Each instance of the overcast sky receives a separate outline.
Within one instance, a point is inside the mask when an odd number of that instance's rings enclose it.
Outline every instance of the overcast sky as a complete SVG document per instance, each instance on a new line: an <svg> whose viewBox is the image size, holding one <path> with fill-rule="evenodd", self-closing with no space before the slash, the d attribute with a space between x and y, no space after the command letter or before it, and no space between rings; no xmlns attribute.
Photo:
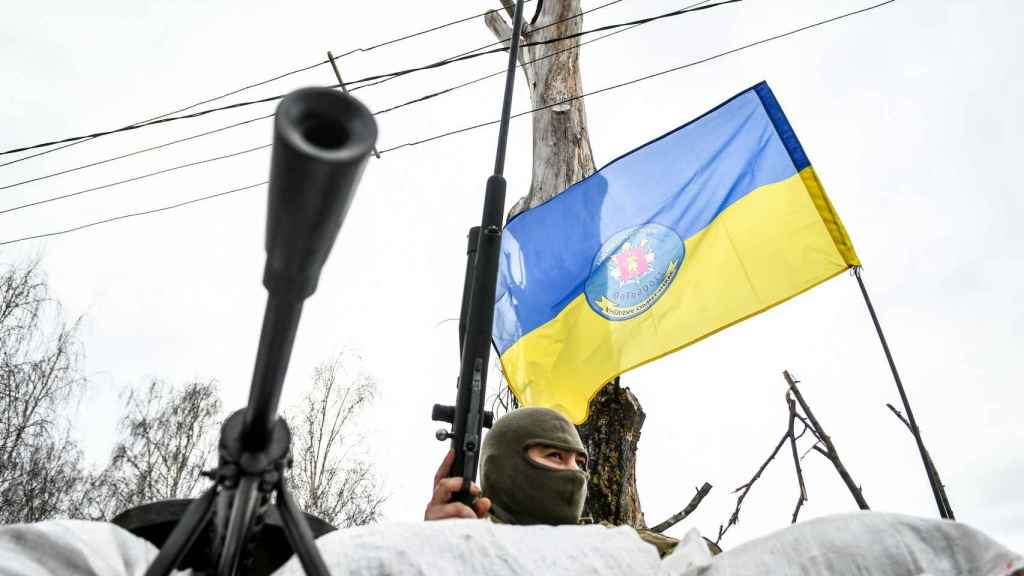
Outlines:
<svg viewBox="0 0 1024 576"><path fill-rule="evenodd" d="M1018 186L1022 43L1018 29L1024 8L1008 0L900 0L885 7L663 77L586 99L587 117L598 166L675 127L761 80L767 80L781 102L853 240L915 412L958 518L1024 551L1024 432L1021 427L1024 266L1018 221L1024 205ZM647 520L653 525L681 508L705 480L715 487L696 513L668 533L678 536L692 526L713 537L736 503L730 491L750 478L786 428L783 369L792 371L873 509L933 517L937 512L912 438L884 405L899 399L854 279L843 275L779 307L623 377L648 413L639 451L638 484ZM447 446L433 439L430 405L453 400L458 361L456 327L467 228L479 220L484 182L492 167L497 126L390 152L371 162L316 294L306 305L286 386L285 403L294 401L315 365L347 346L360 350L382 393L365 426L388 490L387 519L415 522L429 497L432 475ZM482 2L164 2L61 0L10 5L0 28L0 149L124 126L320 60L487 9ZM257 188L164 213L125 220L62 236L0 247L0 263L17 262L38 254L68 317L85 315L82 333L91 385L76 417L89 459L104 462L115 436L121 394L155 376L179 383L194 377L219 379L230 411L245 402L265 299L261 283L266 189ZM701 58L873 3L866 0L748 0L727 7L658 22L585 46L581 53L584 89L590 91ZM0 216L0 242L262 182L266 178L269 153L260 151ZM180 145L0 192L0 209L270 142L270 121L262 121ZM0 168L0 186L273 112L271 103L108 137ZM379 117L381 149L498 117L502 83L498 78ZM493 41L480 20L340 60L342 74L350 79L431 62ZM741 521L722 542L727 547L787 525L797 494L791 462L784 454L773 463L745 501ZM504 67L504 56L497 55L406 77L356 93L374 111ZM811 453L805 463L809 500L803 519L856 508L829 462ZM528 189L530 171L530 123L522 119L512 122L508 161L509 205ZM683 6L668 0L627 0L585 16L584 29L657 14ZM223 100L246 100L334 82L330 68L323 66ZM526 92L518 90L513 111L528 108Z"/></svg>

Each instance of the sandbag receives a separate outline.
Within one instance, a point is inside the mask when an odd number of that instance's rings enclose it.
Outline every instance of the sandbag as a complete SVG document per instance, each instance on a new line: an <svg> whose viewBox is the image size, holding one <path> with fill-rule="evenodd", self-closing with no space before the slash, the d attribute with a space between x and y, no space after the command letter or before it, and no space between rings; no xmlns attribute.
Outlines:
<svg viewBox="0 0 1024 576"><path fill-rule="evenodd" d="M141 576L158 553L157 548L148 542L113 524L75 520L55 520L35 523L0 526L0 576Z"/></svg>
<svg viewBox="0 0 1024 576"><path fill-rule="evenodd" d="M747 576L863 576L1024 576L1024 556L1007 549L976 529L961 523L874 512L859 512L808 520L740 545L712 558L697 529L689 530L674 552L661 561L656 550L628 527L578 526L510 526L475 520L382 524L333 532L316 541L332 575L380 575L411 576L442 574L449 576L488 574L498 576L537 574L582 575ZM158 552L153 545L112 524L69 520L0 526L0 576L141 576ZM299 576L305 573L294 556L273 576Z"/></svg>
<svg viewBox="0 0 1024 576"><path fill-rule="evenodd" d="M963 523L876 512L856 512L808 520L737 546L712 558L698 546L687 544L700 539L695 529L687 534L676 551L665 559L663 569L674 576L804 576L819 575L842 576L1008 576L1024 569L1024 557L1006 548L981 532Z"/></svg>
<svg viewBox="0 0 1024 576"><path fill-rule="evenodd" d="M641 540L635 531L627 527L606 528L599 525L562 527L501 525L482 520L447 520L434 522L384 524L343 530L325 535L316 542L332 575L366 576L384 574L399 576L443 575L448 576L500 576L554 574L561 576L589 575L658 574L662 571L657 549ZM297 558L293 557L273 576L301 576L303 572Z"/></svg>

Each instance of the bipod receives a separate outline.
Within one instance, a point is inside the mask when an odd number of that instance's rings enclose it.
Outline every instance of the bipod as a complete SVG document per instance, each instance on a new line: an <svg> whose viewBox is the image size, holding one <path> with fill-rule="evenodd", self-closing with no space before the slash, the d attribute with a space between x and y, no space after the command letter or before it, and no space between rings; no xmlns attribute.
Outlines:
<svg viewBox="0 0 1024 576"><path fill-rule="evenodd" d="M211 519L215 518L212 549L221 551L216 560L216 574L235 574L238 568L252 560L252 551L246 548L256 540L269 510L276 509L289 544L300 560L306 573L312 576L328 576L327 568L314 542L314 535L287 486L285 475L292 463L290 448L291 437L289 428L283 419L278 419L266 447L257 451L245 449L242 443L245 409L234 413L222 426L219 448L219 466L208 474L216 483L190 505L147 571L145 576L161 576L169 574L177 567L195 543L198 535L206 532Z"/></svg>

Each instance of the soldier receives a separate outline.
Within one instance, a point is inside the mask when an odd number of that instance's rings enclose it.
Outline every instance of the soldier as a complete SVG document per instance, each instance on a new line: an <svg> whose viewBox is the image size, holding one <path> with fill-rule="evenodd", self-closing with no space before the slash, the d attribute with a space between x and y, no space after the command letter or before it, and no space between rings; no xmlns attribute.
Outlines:
<svg viewBox="0 0 1024 576"><path fill-rule="evenodd" d="M451 495L462 486L462 478L445 478L454 457L453 451L448 454L435 476L435 490L425 515L426 519L489 517L496 522L525 525L534 524L564 525L578 523L586 495L586 451L575 428L558 412L545 408L524 408L512 412L500 419L485 437L481 452L480 476L484 495L475 501L472 509L462 504L450 501ZM482 490L475 483L471 488L472 495L479 495Z"/></svg>
<svg viewBox="0 0 1024 576"><path fill-rule="evenodd" d="M574 426L558 412L547 408L524 408L511 412L499 420L485 437L482 448L480 473L482 488L472 484L471 493L478 497L471 508L458 502L451 502L451 496L462 486L462 478L445 478L454 457L454 451L448 454L435 476L434 493L425 513L425 520L452 518L489 518L495 522L520 525L572 525L580 523L587 491L587 452ZM657 547L660 554L665 555L679 542L675 539L645 530L638 530L641 538Z"/></svg>

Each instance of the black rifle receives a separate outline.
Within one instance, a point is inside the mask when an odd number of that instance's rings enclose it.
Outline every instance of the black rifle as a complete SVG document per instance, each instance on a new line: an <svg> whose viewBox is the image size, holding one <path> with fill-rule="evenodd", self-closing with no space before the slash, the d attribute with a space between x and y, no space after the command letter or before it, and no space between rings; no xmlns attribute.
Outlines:
<svg viewBox="0 0 1024 576"><path fill-rule="evenodd" d="M166 511L183 509L181 500L151 504L123 513L114 521L142 536L159 539L160 553L146 572L147 576L167 575L177 567L189 567L223 576L235 575L248 548L283 547L279 541L266 546L267 528L276 520L307 574L328 576L328 571L314 543L314 534L287 487L284 476L291 463L289 428L276 413L304 301L315 292L323 265L335 241L378 133L372 114L352 96L326 88L307 88L290 93L280 103L276 111L270 176L266 246L267 257L263 280L268 297L247 407L232 414L221 427L218 467L210 475L216 482L202 496L188 504L170 534L155 534L145 526L166 522ZM261 566L251 566L247 573L270 573L278 559ZM188 553L201 535L207 538L205 551ZM332 527L314 518L312 524L320 534Z"/></svg>
<svg viewBox="0 0 1024 576"><path fill-rule="evenodd" d="M484 410L488 366L490 354L495 292L499 259L506 185L503 175L510 112L522 23L523 0L517 0L515 9L494 173L487 180L481 226L470 229L466 272L459 325L461 362L455 406L433 405L432 420L452 423L452 432L441 429L436 435L439 440L451 439L456 454L448 477L463 477L462 488L453 498L469 506L474 499L470 493L470 484L476 481L483 427L490 427L494 415Z"/></svg>

